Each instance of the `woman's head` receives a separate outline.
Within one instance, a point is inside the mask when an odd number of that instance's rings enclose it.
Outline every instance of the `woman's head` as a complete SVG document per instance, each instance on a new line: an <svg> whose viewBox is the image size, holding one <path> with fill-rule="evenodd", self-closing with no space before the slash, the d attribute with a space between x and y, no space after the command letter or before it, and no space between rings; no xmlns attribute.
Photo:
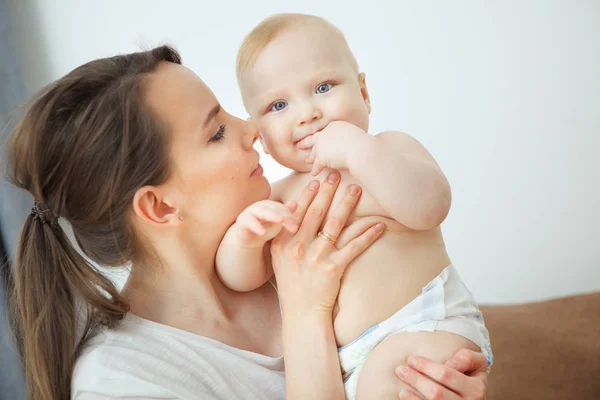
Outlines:
<svg viewBox="0 0 600 400"><path fill-rule="evenodd" d="M161 63L180 64L179 55L170 47L160 47L152 51L96 60L81 66L42 90L32 101L25 116L9 139L9 164L13 183L27 191L53 213L68 220L83 251L92 259L104 265L122 265L137 256L136 249L141 249L127 219L133 197L139 186L163 183L169 175L168 148L169 139L166 124L153 115L145 101L145 93L151 76Z"/></svg>
<svg viewBox="0 0 600 400"><path fill-rule="evenodd" d="M180 227L180 235L175 235L175 239L196 240L198 248L205 252L215 251L227 228L233 223L240 212L251 203L268 198L270 191L270 186L262 174L253 174L258 165L260 155L252 148L259 134L253 125L230 115L222 108L209 88L189 69L176 65L166 63L158 67L157 71L148 82L146 96L148 106L159 119L165 122L170 140L170 174L166 181L155 185L147 185L138 190L133 202L136 213L136 225L144 232L146 237L158 237L163 248L166 240L159 238L164 228Z"/></svg>
<svg viewBox="0 0 600 400"><path fill-rule="evenodd" d="M268 197L269 187L264 178L249 177L258 157L251 147L258 133L249 125L221 111L204 122L217 103L209 89L190 71L180 65L180 57L172 48L164 46L149 51L96 60L79 67L42 90L32 101L23 119L9 138L9 169L13 183L32 194L44 216L32 213L25 222L17 255L14 304L15 325L24 356L29 396L36 399L68 398L71 373L77 350L75 301L83 300L88 310L81 344L97 324L112 325L125 315L127 307L110 281L101 275L74 250L58 224L51 223L54 215L70 221L76 239L88 257L101 265L116 266L145 261L157 255L153 241L163 229L205 223L230 224L234 214L259 197ZM221 138L221 125L225 125L225 138Z"/></svg>

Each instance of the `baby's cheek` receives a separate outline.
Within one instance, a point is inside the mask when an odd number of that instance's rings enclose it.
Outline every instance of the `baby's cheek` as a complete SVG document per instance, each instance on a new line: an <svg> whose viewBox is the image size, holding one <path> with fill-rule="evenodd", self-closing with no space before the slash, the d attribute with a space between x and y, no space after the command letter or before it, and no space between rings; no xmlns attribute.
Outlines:
<svg viewBox="0 0 600 400"><path fill-rule="evenodd" d="M280 144L282 138L286 137L286 133L281 125L275 122L270 122L272 123L267 123L263 125L263 129L261 129L261 133L268 145L275 145Z"/></svg>
<svg viewBox="0 0 600 400"><path fill-rule="evenodd" d="M364 103L358 103L353 104L353 107L348 107L351 111L347 121L357 126L365 131L368 131L369 121L369 116L368 111Z"/></svg>

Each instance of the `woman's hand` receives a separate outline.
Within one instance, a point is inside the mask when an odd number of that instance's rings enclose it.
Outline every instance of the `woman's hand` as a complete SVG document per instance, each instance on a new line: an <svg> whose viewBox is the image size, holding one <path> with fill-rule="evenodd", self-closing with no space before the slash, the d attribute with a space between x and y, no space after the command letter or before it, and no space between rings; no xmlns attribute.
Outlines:
<svg viewBox="0 0 600 400"><path fill-rule="evenodd" d="M461 399L472 400L484 400L486 396L487 374L487 359L482 353L467 349L461 349L455 353L453 357L444 364L437 363L422 357L408 357L408 368L399 367L396 371L400 379L415 389L415 392L404 390L398 395L401 400L421 400L415 393L420 392L427 400L457 400Z"/></svg>
<svg viewBox="0 0 600 400"><path fill-rule="evenodd" d="M286 374L286 396L287 400L306 399L343 400L345 396L333 327L333 310L340 287L342 275L350 262L372 244L382 233L384 225L357 222L344 232L344 247L336 248L336 241L358 201L361 191L357 185L351 185L340 202L325 222L323 229L319 231L327 213L340 180L339 172L332 172L319 189L319 181L314 181L303 191L294 214L295 223L301 227L295 232L282 231L271 243L272 266L276 277L279 296L282 307L284 358Z"/></svg>
<svg viewBox="0 0 600 400"><path fill-rule="evenodd" d="M356 236L341 248L336 248L335 243L357 203L361 193L360 186L350 185L341 202L327 219L322 230L318 231L327 213L340 180L339 172L333 171L319 189L318 181L314 181L305 189L300 198L294 216L295 221L300 227L294 234L283 230L271 243L272 263L284 314L303 315L314 313L323 313L331 317L340 287L342 275L350 262L370 246L381 234L384 227L382 223L373 224L361 227L358 231L354 230Z"/></svg>

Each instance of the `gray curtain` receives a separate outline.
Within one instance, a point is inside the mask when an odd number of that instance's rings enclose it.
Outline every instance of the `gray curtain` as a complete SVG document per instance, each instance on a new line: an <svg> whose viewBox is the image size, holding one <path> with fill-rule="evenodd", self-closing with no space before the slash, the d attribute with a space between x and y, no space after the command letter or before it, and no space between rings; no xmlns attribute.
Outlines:
<svg viewBox="0 0 600 400"><path fill-rule="evenodd" d="M6 281L12 262L20 228L31 204L31 200L27 194L17 190L4 179L5 166L2 162L0 180L0 272L0 327L0 399L13 400L25 399L21 362L14 345L13 337L9 329L7 310L7 302ZM7 0L0 0L0 128L0 160L4 162L4 140L9 127L8 114L19 104L24 101L24 91L20 71L16 48L8 7Z"/></svg>

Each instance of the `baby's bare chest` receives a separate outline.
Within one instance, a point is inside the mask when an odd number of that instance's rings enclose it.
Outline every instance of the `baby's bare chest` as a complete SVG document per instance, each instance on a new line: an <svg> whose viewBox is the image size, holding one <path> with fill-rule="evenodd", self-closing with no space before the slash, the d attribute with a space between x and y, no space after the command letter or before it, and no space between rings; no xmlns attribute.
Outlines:
<svg viewBox="0 0 600 400"><path fill-rule="evenodd" d="M355 209L349 218L349 222L362 217L375 216L390 217L360 181L349 174L348 171L340 171L341 176L341 180L333 199L332 204L328 211L327 215L331 214L335 208L341 201L351 185L357 185L361 187L362 191L359 201ZM278 195L282 202L293 200L298 201L302 192L312 180L318 180L323 185L328 175L331 170L326 169L315 177L308 173L297 173L292 176L288 177L278 189Z"/></svg>

